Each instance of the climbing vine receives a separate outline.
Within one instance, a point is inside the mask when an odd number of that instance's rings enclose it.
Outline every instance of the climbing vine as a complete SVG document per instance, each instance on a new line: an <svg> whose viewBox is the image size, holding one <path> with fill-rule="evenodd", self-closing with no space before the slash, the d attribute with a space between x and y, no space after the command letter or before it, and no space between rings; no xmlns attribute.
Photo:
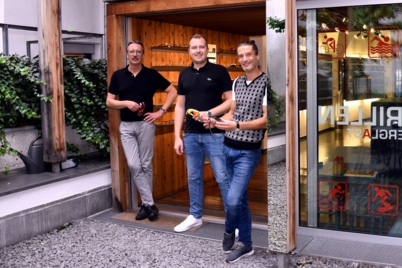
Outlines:
<svg viewBox="0 0 402 268"><path fill-rule="evenodd" d="M71 127L90 145L94 145L101 153L109 154L109 145L108 126L106 121L107 115L107 108L105 102L107 91L106 60L88 60L80 58L71 58L63 57L65 112L66 125ZM17 127L33 125L41 131L40 108L41 101L51 101L51 98L41 94L41 87L45 84L40 79L38 58L31 60L26 56L11 55L7 56L0 53L0 157L6 154L16 154L12 150L4 132L4 128ZM67 144L68 149L77 153L79 148L71 144Z"/></svg>

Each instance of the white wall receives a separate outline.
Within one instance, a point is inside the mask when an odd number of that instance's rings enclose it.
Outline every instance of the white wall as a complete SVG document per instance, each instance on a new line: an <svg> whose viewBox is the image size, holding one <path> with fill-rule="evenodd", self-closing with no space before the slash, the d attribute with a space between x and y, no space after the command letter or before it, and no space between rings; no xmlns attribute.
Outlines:
<svg viewBox="0 0 402 268"><path fill-rule="evenodd" d="M104 18L104 2L100 0L61 0L62 16L61 26L63 30L67 30L98 34L104 34L104 29L105 25ZM39 6L40 0L0 0L0 23L34 27L38 27L39 19ZM9 30L9 54L27 55L26 42L38 40L37 32L24 31L18 30ZM31 46L33 56L38 54L38 48L36 44ZM97 43L101 42L101 39L94 39L90 40L86 40L86 42ZM2 38L0 38L0 52L3 52ZM100 52L98 50L93 57L94 58L99 58ZM75 37L75 36L63 34L62 38ZM99 50L101 46L97 45L97 49Z"/></svg>
<svg viewBox="0 0 402 268"><path fill-rule="evenodd" d="M266 34L267 68L267 74L271 81L272 88L283 100L286 94L286 48L285 46L286 42L286 37L285 33L277 33L273 30L269 29L267 24ZM285 19L286 11L285 4L285 0L267 0L266 5L266 17L276 17L280 19Z"/></svg>

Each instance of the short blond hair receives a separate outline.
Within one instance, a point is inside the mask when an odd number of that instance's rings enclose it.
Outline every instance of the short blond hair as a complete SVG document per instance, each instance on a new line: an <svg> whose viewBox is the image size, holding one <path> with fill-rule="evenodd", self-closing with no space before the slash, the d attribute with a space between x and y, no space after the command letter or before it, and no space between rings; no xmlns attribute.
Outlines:
<svg viewBox="0 0 402 268"><path fill-rule="evenodd" d="M203 35L199 34L195 34L190 40L188 46L189 48L190 46L190 41L193 39L202 39L200 38L204 39L207 49L208 47L208 43L206 39Z"/></svg>

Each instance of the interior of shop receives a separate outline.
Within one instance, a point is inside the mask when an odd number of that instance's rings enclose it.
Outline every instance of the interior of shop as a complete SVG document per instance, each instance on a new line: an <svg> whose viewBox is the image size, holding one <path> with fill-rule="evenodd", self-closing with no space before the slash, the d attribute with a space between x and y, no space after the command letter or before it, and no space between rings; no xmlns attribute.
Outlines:
<svg viewBox="0 0 402 268"><path fill-rule="evenodd" d="M187 50L188 42L194 34L199 33L206 37L209 45L209 61L217 63L226 67L232 79L244 73L237 60L236 53L236 47L242 41L251 39L255 40L262 54L260 68L265 71L265 5L256 5L216 10L203 10L164 14L144 14L131 17L129 21L129 39L133 40L137 39L142 41L145 47L144 65L157 70L176 86L180 71L191 64L191 59ZM174 152L174 102L165 116L155 122L157 126L155 139L154 170L154 196L157 206L162 210L188 213L189 200L185 162L184 156L177 156ZM251 212L255 220L266 224L267 210L267 154L263 153L257 169L249 186L249 201ZM204 205L205 213L218 216L224 216L223 204L218 186L214 178L208 159L206 159L204 169ZM154 97L154 109L159 110L166 97L166 93L161 91L156 93ZM266 141L262 148L266 150Z"/></svg>
<svg viewBox="0 0 402 268"><path fill-rule="evenodd" d="M402 21L400 4L388 5L365 6L334 8L324 8L313 10L299 10L298 17L299 53L298 70L300 149L300 226L391 236L402 236L402 224L400 191L402 174L401 135L402 120L401 75L402 70L400 36L400 28ZM307 120L308 109L315 109L315 114ZM307 176L307 174L318 174L315 176Z"/></svg>

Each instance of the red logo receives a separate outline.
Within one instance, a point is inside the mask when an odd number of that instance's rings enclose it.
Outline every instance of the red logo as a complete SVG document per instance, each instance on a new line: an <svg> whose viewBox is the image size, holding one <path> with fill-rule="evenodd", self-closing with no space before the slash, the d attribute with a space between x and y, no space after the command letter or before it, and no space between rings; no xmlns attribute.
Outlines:
<svg viewBox="0 0 402 268"><path fill-rule="evenodd" d="M396 58L399 56L400 40L399 28L396 26L390 26L388 27L373 27L368 29L369 36L368 49L370 58Z"/></svg>
<svg viewBox="0 0 402 268"><path fill-rule="evenodd" d="M336 29L338 30L318 31L318 59L327 60L340 59L344 59L346 56L346 35L344 29ZM329 54L330 58L327 58Z"/></svg>
<svg viewBox="0 0 402 268"><path fill-rule="evenodd" d="M399 199L398 201L399 193L399 188L396 186L384 184L368 184L368 214L376 214L390 216L398 216L398 209Z"/></svg>
<svg viewBox="0 0 402 268"><path fill-rule="evenodd" d="M328 180L324 180L319 182L319 186L318 193L319 194L318 201L318 205L320 210L332 210L345 211L347 206L347 199L346 201L347 195L346 196L347 188L347 183Z"/></svg>

